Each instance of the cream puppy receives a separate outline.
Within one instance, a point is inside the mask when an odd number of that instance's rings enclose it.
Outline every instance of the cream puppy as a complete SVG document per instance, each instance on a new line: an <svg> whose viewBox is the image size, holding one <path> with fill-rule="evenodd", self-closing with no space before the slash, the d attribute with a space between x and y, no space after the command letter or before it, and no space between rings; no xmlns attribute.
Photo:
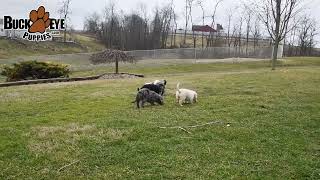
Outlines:
<svg viewBox="0 0 320 180"><path fill-rule="evenodd" d="M180 83L178 83L176 87L177 88L176 93L176 102L177 102L181 105L179 106L183 106L183 103L188 103L186 102L192 103L197 102L197 93L195 91L187 89L180 89L179 86Z"/></svg>

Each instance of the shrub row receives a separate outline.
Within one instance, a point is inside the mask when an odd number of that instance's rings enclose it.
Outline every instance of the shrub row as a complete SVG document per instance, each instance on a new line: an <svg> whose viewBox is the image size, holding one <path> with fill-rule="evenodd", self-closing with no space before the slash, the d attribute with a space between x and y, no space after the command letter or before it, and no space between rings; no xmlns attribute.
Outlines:
<svg viewBox="0 0 320 180"><path fill-rule="evenodd" d="M52 63L47 62L27 61L22 61L24 62L14 63L14 64L10 66L6 65L2 67L1 75L6 76L8 81L33 80L34 79L46 79L64 77L69 77L70 69L69 71L68 65Z"/></svg>

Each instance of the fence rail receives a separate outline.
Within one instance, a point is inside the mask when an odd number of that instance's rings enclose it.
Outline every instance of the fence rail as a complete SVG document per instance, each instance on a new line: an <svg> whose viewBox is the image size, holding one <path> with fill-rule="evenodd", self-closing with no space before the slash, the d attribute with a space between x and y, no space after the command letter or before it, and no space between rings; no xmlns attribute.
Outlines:
<svg viewBox="0 0 320 180"><path fill-rule="evenodd" d="M260 47L254 48L248 47L250 48L242 47L244 48L230 47L212 47L208 48L189 48L169 49L165 49L145 50L141 50L127 51L128 54L133 56L139 59L211 59L230 58L234 57L245 58L270 58L272 55L272 47Z"/></svg>

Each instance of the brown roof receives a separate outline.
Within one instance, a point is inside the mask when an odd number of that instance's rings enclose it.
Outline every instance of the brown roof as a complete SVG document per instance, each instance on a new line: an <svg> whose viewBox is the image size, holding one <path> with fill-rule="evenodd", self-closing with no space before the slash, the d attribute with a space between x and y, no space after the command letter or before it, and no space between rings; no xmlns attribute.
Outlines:
<svg viewBox="0 0 320 180"><path fill-rule="evenodd" d="M192 27L192 31L208 32L218 32L216 30L207 25L205 26L193 25Z"/></svg>

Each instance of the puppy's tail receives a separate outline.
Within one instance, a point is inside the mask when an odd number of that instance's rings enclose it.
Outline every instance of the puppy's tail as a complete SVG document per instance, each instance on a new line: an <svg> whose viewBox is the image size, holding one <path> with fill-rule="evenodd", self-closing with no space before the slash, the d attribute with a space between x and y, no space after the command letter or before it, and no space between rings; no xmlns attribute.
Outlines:
<svg viewBox="0 0 320 180"><path fill-rule="evenodd" d="M135 100L130 103L134 103L138 100ZM140 88L137 88L138 93L140 90Z"/></svg>
<svg viewBox="0 0 320 180"><path fill-rule="evenodd" d="M176 88L176 89L180 94L180 87L179 89L180 83L178 81Z"/></svg>

